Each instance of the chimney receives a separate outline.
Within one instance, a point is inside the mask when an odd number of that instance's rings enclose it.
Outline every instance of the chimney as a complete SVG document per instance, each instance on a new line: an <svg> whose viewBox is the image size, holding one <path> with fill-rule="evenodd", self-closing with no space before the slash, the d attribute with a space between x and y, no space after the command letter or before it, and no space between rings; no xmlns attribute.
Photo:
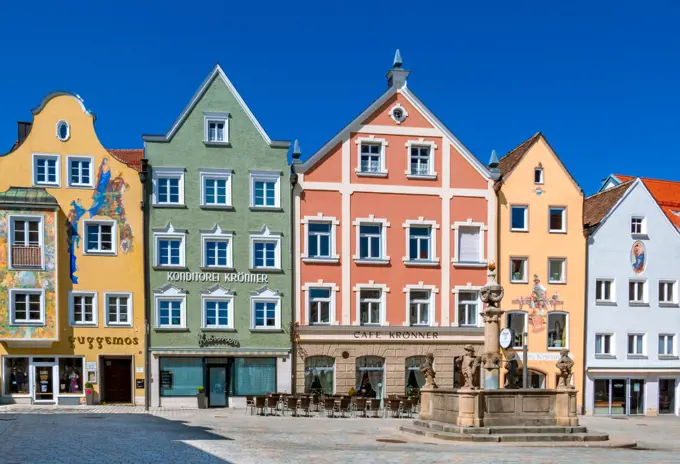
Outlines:
<svg viewBox="0 0 680 464"><path fill-rule="evenodd" d="M31 130L32 124L32 122L26 122L18 121L18 127L17 146L22 144L23 142L28 136Z"/></svg>
<svg viewBox="0 0 680 464"><path fill-rule="evenodd" d="M386 76L388 80L388 88L396 87L399 88L406 87L407 78L410 73L410 71L402 69L403 63L399 49L397 49L395 55L394 59L393 66L388 72Z"/></svg>

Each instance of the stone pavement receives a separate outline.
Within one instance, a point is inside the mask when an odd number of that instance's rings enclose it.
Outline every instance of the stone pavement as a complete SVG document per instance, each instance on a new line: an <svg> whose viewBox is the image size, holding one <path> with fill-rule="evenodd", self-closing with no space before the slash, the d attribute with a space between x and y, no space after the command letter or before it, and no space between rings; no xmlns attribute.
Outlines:
<svg viewBox="0 0 680 464"><path fill-rule="evenodd" d="M33 464L86 462L121 463L303 463L482 463L590 464L601 463L680 463L680 418L669 417L616 419L602 418L582 418L582 423L594 430L637 440L645 447L640 450L585 448L553 448L542 446L490 444L455 444L404 434L395 430L398 424L408 423L409 419L396 419L263 417L247 415L243 409L215 410L153 410L147 413L141 408L113 406L99 407L56 407L40 408L14 405L0 408L0 462Z"/></svg>

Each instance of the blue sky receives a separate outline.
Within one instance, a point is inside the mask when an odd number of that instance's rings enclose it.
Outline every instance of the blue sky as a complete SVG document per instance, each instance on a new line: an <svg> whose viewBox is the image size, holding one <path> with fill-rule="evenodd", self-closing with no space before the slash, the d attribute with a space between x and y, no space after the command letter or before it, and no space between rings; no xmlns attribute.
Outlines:
<svg viewBox="0 0 680 464"><path fill-rule="evenodd" d="M230 1L100 2L84 1L58 2L38 0L29 3L5 2L0 8L0 151L5 152L16 138L16 120L30 120L30 111L50 90L69 90L82 96L87 107L97 114L97 133L109 148L141 148L141 133L165 133L214 64L220 63L272 139L300 139L304 154L309 156L383 92L395 49L400 47L406 68L413 70L408 85L477 157L486 162L492 149L503 154L539 130L543 132L587 194L593 193L609 172L679 180L677 135L680 124L680 34L676 33L680 15L680 2L589 1L383 2L345 0L341 2L240 2Z"/></svg>

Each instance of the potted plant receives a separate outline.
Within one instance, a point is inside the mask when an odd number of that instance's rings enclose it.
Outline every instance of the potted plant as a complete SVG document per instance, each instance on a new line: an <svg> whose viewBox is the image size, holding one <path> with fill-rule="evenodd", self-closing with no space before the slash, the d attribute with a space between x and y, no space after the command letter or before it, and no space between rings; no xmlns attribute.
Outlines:
<svg viewBox="0 0 680 464"><path fill-rule="evenodd" d="M513 280L517 281L521 280L521 272L514 272L513 275Z"/></svg>
<svg viewBox="0 0 680 464"><path fill-rule="evenodd" d="M205 393L205 390L203 386L199 386L198 389L197 397L198 407L200 409L207 409L208 405L208 399Z"/></svg>
<svg viewBox="0 0 680 464"><path fill-rule="evenodd" d="M86 405L94 405L94 392L93 385L90 381L85 383Z"/></svg>
<svg viewBox="0 0 680 464"><path fill-rule="evenodd" d="M357 395L357 392L355 388L353 387L351 388L350 388L348 392L348 396L351 398Z"/></svg>

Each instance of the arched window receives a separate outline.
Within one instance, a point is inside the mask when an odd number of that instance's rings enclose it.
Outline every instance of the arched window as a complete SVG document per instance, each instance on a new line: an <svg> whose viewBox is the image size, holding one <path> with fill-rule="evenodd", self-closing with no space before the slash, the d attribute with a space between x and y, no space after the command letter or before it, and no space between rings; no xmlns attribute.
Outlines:
<svg viewBox="0 0 680 464"><path fill-rule="evenodd" d="M527 313L523 311L510 311L506 313L506 323L505 327L511 329L513 333L513 342L510 348L521 349L524 343L524 334L527 330Z"/></svg>
<svg viewBox="0 0 680 464"><path fill-rule="evenodd" d="M380 398L383 396L385 383L384 366L385 361L384 358L375 356L363 356L356 359L356 388L359 395L374 398Z"/></svg>
<svg viewBox="0 0 680 464"><path fill-rule="evenodd" d="M425 383L425 375L419 370L425 360L425 356L412 356L405 359L405 393L407 397L413 394L417 395Z"/></svg>
<svg viewBox="0 0 680 464"><path fill-rule="evenodd" d="M69 139L70 135L70 127L68 123L64 120L60 120L57 124L56 129L56 134L58 139L62 141L65 141Z"/></svg>
<svg viewBox="0 0 680 464"><path fill-rule="evenodd" d="M545 374L539 371L528 369L528 388L546 388L546 378Z"/></svg>
<svg viewBox="0 0 680 464"><path fill-rule="evenodd" d="M548 341L548 349L559 349L568 347L568 313L562 312L550 312L547 316L547 321L548 327L547 331Z"/></svg>
<svg viewBox="0 0 680 464"><path fill-rule="evenodd" d="M326 356L313 356L305 359L305 393L309 393L330 395L334 394L334 366L335 362L334 358Z"/></svg>

